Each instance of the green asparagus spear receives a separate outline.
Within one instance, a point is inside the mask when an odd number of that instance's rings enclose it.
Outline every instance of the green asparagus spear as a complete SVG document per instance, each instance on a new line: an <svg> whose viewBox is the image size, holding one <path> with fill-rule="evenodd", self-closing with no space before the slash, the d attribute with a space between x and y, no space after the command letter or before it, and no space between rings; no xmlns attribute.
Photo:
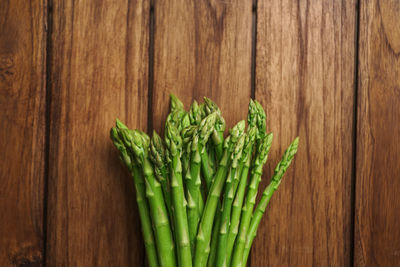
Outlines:
<svg viewBox="0 0 400 267"><path fill-rule="evenodd" d="M211 140L212 144L211 146L210 141L207 145L207 151L214 151L202 154L201 162L202 164L202 171L204 178L206 182L206 190L207 194L211 184L211 182L215 172L214 166L217 166L222 155L223 149L223 144L224 140L223 135L225 128L225 122L221 115L221 111L215 103L209 99L205 97L205 102L202 107L205 114L217 113L217 118L214 127ZM216 154L210 157L210 154Z"/></svg>
<svg viewBox="0 0 400 267"><path fill-rule="evenodd" d="M163 191L165 202L168 212L171 223L172 221L172 212L171 207L172 209L171 191L169 177L169 173L165 149L161 138L154 130L153 133L150 144L150 151L149 156L154 166L154 172L157 178L161 185Z"/></svg>
<svg viewBox="0 0 400 267"><path fill-rule="evenodd" d="M248 120L249 128L256 127L258 128L257 140L259 140L265 136L266 132L266 116L265 112L263 108L259 102L255 100L250 100L248 111Z"/></svg>
<svg viewBox="0 0 400 267"><path fill-rule="evenodd" d="M216 161L215 149L211 146L210 142L208 142L206 146L207 153L208 155L208 165L210 169L209 169L212 174L208 176L212 177L216 170L216 168L218 164Z"/></svg>
<svg viewBox="0 0 400 267"><path fill-rule="evenodd" d="M239 184L236 193L235 198L232 204L232 208L231 221L227 240L226 257L226 266L230 266L232 252L236 237L238 233L240 221L240 217L247 183L247 179L250 166L252 153L257 132L257 127L251 127L248 131L246 138L245 144L243 150L240 166L240 175L241 173Z"/></svg>
<svg viewBox="0 0 400 267"><path fill-rule="evenodd" d="M205 181L206 186L205 189L207 195L213 177L216 170L217 165L215 161L216 161L215 154L214 156L215 148L211 138L207 143L206 146L206 151L208 152L201 154L202 175ZM206 105L205 103L201 103L198 107L200 118L203 119L208 115L212 113L210 110L206 111Z"/></svg>
<svg viewBox="0 0 400 267"><path fill-rule="evenodd" d="M231 211L233 199L236 191L237 185L239 180L239 176L237 170L239 166L239 162L241 158L243 146L246 138L246 136L244 133L238 141L232 154L232 161L229 172L228 177L225 184L224 193L223 207L221 217L221 222L219 232L216 263L216 266L226 266L226 262L225 260L226 254L227 236L229 228Z"/></svg>
<svg viewBox="0 0 400 267"><path fill-rule="evenodd" d="M120 153L120 158L123 163L127 166L131 173L133 178L136 192L136 200L137 202L143 237L147 258L147 260L149 267L158 267L157 253L154 238L151 221L150 217L148 204L146 200L145 191L145 186L143 176L140 168L133 158L130 157L127 150L119 136L117 128L112 128L110 132L110 136L114 144Z"/></svg>
<svg viewBox="0 0 400 267"><path fill-rule="evenodd" d="M184 109L183 103L175 96L172 93L170 96L170 112L167 117L166 119L166 123L168 123L172 124L180 131L190 125L190 120L189 115Z"/></svg>
<svg viewBox="0 0 400 267"><path fill-rule="evenodd" d="M182 153L182 141L178 129L172 124L166 123L166 133L165 137L167 148L168 146L167 155L170 166L171 179L172 201L174 212L174 219L176 235L176 245L179 253L178 257L180 266L192 266L192 261L191 250L189 240L188 220L186 210L186 200L184 194L184 190L182 178L182 167L180 158Z"/></svg>
<svg viewBox="0 0 400 267"><path fill-rule="evenodd" d="M245 123L244 121L240 121L236 126L231 129L229 137L225 140L224 147L224 152L217 171L213 180L211 188L208 195L204 211L201 219L197 236L194 266L199 267L206 266L210 247L210 242L213 222L220 196L231 160L230 160L233 149L238 140L242 135L244 131Z"/></svg>
<svg viewBox="0 0 400 267"><path fill-rule="evenodd" d="M175 95L171 93L170 96L170 111L171 113L175 111L180 109L184 109L184 105Z"/></svg>
<svg viewBox="0 0 400 267"><path fill-rule="evenodd" d="M224 139L223 135L226 126L225 121L221 115L221 112L218 106L210 99L205 97L204 99L205 103L205 111L209 114L215 112L217 112L219 115L216 122L214 131L213 132L212 139L215 147L216 153L217 163L221 160L223 152L223 147Z"/></svg>
<svg viewBox="0 0 400 267"><path fill-rule="evenodd" d="M215 150L213 146L211 148L208 142L204 149L204 153L200 153L201 159L201 169L206 185L206 194L210 188L215 171L214 168L215 161L213 160L213 156L211 152L210 154L210 148L213 152ZM211 157L210 159L210 155L211 153Z"/></svg>
<svg viewBox="0 0 400 267"><path fill-rule="evenodd" d="M190 124L193 125L199 125L202 119L202 116L200 108L196 100L194 100L190 108L189 114Z"/></svg>
<svg viewBox="0 0 400 267"><path fill-rule="evenodd" d="M211 170L208 156L208 152L206 150L206 145L208 141L210 136L214 130L214 128L216 121L218 117L218 114L214 112L205 117L201 122L199 126L199 135L198 150L200 154L201 164L207 189L209 189L211 184L213 173L214 175L212 168Z"/></svg>
<svg viewBox="0 0 400 267"><path fill-rule="evenodd" d="M211 238L210 251L208 259L207 264L208 267L214 267L217 255L218 240L219 232L221 221L222 210L221 209L221 204L219 200L214 220L214 224L213 225Z"/></svg>
<svg viewBox="0 0 400 267"><path fill-rule="evenodd" d="M216 264L218 266L229 266L231 250L233 248L228 249L228 242L229 232L231 225L231 215L233 200L239 183L241 172L244 166L244 162L246 158L251 158L251 154L256 132L257 132L256 128L252 128L247 135L243 136L243 140L244 144L242 153L238 154L235 165L232 162L231 173L232 177L231 181L227 180L225 187L224 202L222 216L222 221L218 241L217 259ZM239 221L239 218L233 218L238 221Z"/></svg>
<svg viewBox="0 0 400 267"><path fill-rule="evenodd" d="M226 253L226 265L230 267L231 257L236 238L239 228L241 212L247 184L247 179L251 161L254 144L256 140L260 140L265 134L265 128L266 123L265 120L266 116L264 111L261 105L256 105L259 103L250 99L247 118L248 120L248 131L246 143L247 147L244 152L242 157L241 168L241 175L240 180L233 204L232 211L231 220L231 224L229 229Z"/></svg>
<svg viewBox="0 0 400 267"><path fill-rule="evenodd" d="M196 134L193 135L192 143L192 147L190 165L190 176L186 183L187 187L188 209L189 236L193 251L194 250L196 234L197 234L198 226L204 207L204 202L201 191L201 179L200 175L201 165L201 155L206 152L205 149L205 145L213 129L214 123L215 125L216 114L214 113L209 115L203 119L198 127Z"/></svg>
<svg viewBox="0 0 400 267"><path fill-rule="evenodd" d="M274 171L273 176L269 185L264 189L262 197L256 208L252 217L249 229L247 234L245 246L244 253L242 261L242 266L246 266L252 243L256 235L257 230L263 215L270 200L273 194L279 186L282 178L284 174L290 165L293 158L297 151L299 140L298 136L291 144L285 152L281 160L277 165Z"/></svg>
<svg viewBox="0 0 400 267"><path fill-rule="evenodd" d="M190 125L190 123L189 116L185 110L181 109L177 109L172 112L167 116L166 123L173 124L179 131L179 132L183 130L185 128Z"/></svg>
<svg viewBox="0 0 400 267"><path fill-rule="evenodd" d="M199 108L201 116L202 119L206 117L208 115L206 110L206 106L204 102L199 104Z"/></svg>
<svg viewBox="0 0 400 267"><path fill-rule="evenodd" d="M152 164L148 156L149 144L149 138L139 131L133 131L124 129L120 131L125 145L134 156L142 168L146 187L146 196L148 200L152 220L154 227L155 238L157 247L159 262L160 266L171 267L176 265L174 246L172 234L167 211L160 183L159 183L155 177Z"/></svg>
<svg viewBox="0 0 400 267"><path fill-rule="evenodd" d="M182 130L181 132L182 142L183 143L182 148L182 155L181 159L183 168L183 178L184 176L186 181L186 176L188 175L190 176L189 166L190 162L191 146L191 141L193 137L197 130L197 126L195 125L190 125Z"/></svg>
<svg viewBox="0 0 400 267"><path fill-rule="evenodd" d="M257 153L252 170L252 175L246 198L245 204L242 210L241 220L240 225L239 231L239 235L236 241L233 253L232 266L241 266L242 259L246 238L247 233L251 218L257 194L258 185L261 180L262 170L263 166L268 158L268 154L270 149L273 136L271 132L263 138L259 147Z"/></svg>

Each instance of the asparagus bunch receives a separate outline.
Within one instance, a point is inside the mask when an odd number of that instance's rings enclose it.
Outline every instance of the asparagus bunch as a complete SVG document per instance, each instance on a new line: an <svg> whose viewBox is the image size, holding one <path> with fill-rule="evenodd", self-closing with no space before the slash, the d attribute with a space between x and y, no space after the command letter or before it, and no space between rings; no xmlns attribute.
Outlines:
<svg viewBox="0 0 400 267"><path fill-rule="evenodd" d="M229 130L229 136L224 137L225 123L220 110L214 102L207 98L200 104L194 100L188 112L184 108L183 104L176 96L171 95L170 112L166 119L164 140L154 131L151 138L145 133L139 130L131 130L118 120L110 132L110 137L120 154L120 159L129 170L134 180L137 201L148 265L152 267L163 266L167 267L180 266L245 266L262 217L273 194L277 189L297 150L299 141L298 136L285 152L283 157L276 167L270 183L264 190L261 198L255 209L257 194L263 171L271 146L273 134L266 132L266 115L261 105L256 101L250 101L246 127L245 121L241 121Z"/></svg>

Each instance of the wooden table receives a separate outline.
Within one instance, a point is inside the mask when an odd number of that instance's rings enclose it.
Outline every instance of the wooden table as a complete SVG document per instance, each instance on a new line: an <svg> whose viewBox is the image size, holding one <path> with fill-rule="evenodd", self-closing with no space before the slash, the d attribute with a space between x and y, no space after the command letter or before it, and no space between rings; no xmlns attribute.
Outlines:
<svg viewBox="0 0 400 267"><path fill-rule="evenodd" d="M132 181L124 170L108 137L109 130L117 116L133 128L160 130L168 108L168 93L173 92L187 104L206 95L219 104L229 126L245 117L249 98L256 98L265 106L268 117L268 130L274 132L275 138L263 181L265 186L283 150L296 135L302 138L298 155L273 199L260 228L251 257L251 266L400 266L400 3L394 0L347 1L259 0L255 2L234 0L219 1L103 0L68 1L36 0L13 0L0 2L0 266L140 266L145 262Z"/></svg>

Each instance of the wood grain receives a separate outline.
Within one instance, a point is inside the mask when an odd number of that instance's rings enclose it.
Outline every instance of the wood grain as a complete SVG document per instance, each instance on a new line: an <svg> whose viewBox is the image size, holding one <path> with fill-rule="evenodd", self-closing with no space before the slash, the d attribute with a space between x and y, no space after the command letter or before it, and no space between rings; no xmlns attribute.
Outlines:
<svg viewBox="0 0 400 267"><path fill-rule="evenodd" d="M147 93L149 30L149 1L91 1L54 1L53 14L51 61L51 116L48 211L47 266L143 266L144 254L132 180L118 160L118 154L109 139L109 131L117 116L131 127L147 128Z"/></svg>
<svg viewBox="0 0 400 267"><path fill-rule="evenodd" d="M257 19L256 98L266 107L268 130L274 133L274 141L261 187L267 185L275 166L289 143L298 135L300 139L299 151L272 201L262 222L253 248L251 262L253 266L350 266L351 230L352 138L353 126L355 35L355 1L282 1L258 0Z"/></svg>
<svg viewBox="0 0 400 267"><path fill-rule="evenodd" d="M152 116L154 128L162 131L164 122L168 111L170 93L176 94L188 108L193 99L201 100L205 96L209 97L220 106L228 127L234 125L238 120L246 118L247 107L251 93L251 61L252 5L251 1L192 1L175 0L171 1L155 1L154 66L154 76L152 106Z"/></svg>
<svg viewBox="0 0 400 267"><path fill-rule="evenodd" d="M358 110L356 184L355 229L354 266L398 266L400 262L400 230L399 226L400 210L400 126L399 122L400 114L400 3L396 1L362 1L360 8L360 22L359 49Z"/></svg>
<svg viewBox="0 0 400 267"><path fill-rule="evenodd" d="M0 219L0 266L41 266L43 257L43 208L45 144L45 119L46 91L45 87L46 33L45 29L46 17L46 1L3 1L0 5L0 152L0 212L2 219Z"/></svg>

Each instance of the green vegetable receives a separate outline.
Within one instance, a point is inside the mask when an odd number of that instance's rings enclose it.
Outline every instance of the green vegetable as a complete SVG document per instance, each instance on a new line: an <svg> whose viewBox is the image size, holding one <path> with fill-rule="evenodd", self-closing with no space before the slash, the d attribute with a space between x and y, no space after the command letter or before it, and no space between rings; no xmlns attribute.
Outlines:
<svg viewBox="0 0 400 267"><path fill-rule="evenodd" d="M256 235L257 230L260 222L268 204L273 194L279 186L282 178L284 174L288 168L294 156L297 152L299 140L298 136L291 144L285 152L281 160L277 165L274 171L273 176L269 185L264 189L262 197L257 206L252 217L249 229L247 234L245 248L243 257L242 262L242 266L246 266L247 261L250 251L252 243Z"/></svg>
<svg viewBox="0 0 400 267"><path fill-rule="evenodd" d="M194 100L190 108L189 114L190 124L193 125L199 125L202 119L203 119L202 116L200 108L196 100Z"/></svg>
<svg viewBox="0 0 400 267"><path fill-rule="evenodd" d="M184 110L184 106L182 102L175 96L171 93L170 98L171 99L170 112L166 119L166 124L168 123L174 125L179 131L179 132L190 125L190 121L189 114Z"/></svg>
<svg viewBox="0 0 400 267"><path fill-rule="evenodd" d="M218 204L217 209L214 220L214 224L213 224L211 240L210 251L208 261L206 266L211 267L215 266L215 263L217 255L218 240L221 221L222 210L221 209L221 204L219 200Z"/></svg>
<svg viewBox="0 0 400 267"><path fill-rule="evenodd" d="M160 266L170 267L176 265L174 244L166 206L160 184L155 177L154 172L154 167L148 156L149 144L149 137L138 131L134 131L125 129L120 130L124 144L135 157L142 169L146 187L146 195L149 204L151 217L152 219L157 247L158 255Z"/></svg>
<svg viewBox="0 0 400 267"><path fill-rule="evenodd" d="M257 127L258 130L256 139L259 140L266 134L266 115L264 110L260 103L257 101L250 100L248 112L248 120L249 128L256 127Z"/></svg>
<svg viewBox="0 0 400 267"><path fill-rule="evenodd" d="M245 190L247 185L247 178L250 166L251 158L252 154L257 131L257 128L253 127L248 130L243 151L240 165L239 169L240 177L238 186L234 200L232 204L232 211L230 224L227 241L226 250L226 265L230 267L231 256L236 237L238 233L241 212L242 210L242 206L245 194Z"/></svg>
<svg viewBox="0 0 400 267"><path fill-rule="evenodd" d="M273 136L271 132L263 138L259 147L257 153L252 170L252 176L246 197L246 201L242 211L240 226L239 231L239 235L236 241L235 247L233 253L232 266L241 266L242 258L246 240L246 237L257 195L258 186L261 180L262 170L263 166L267 160L269 151L271 146Z"/></svg>
<svg viewBox="0 0 400 267"><path fill-rule="evenodd" d="M200 175L201 167L201 157L205 152L205 145L212 131L216 118L216 114L212 113L203 119L197 129L197 132L193 136L191 144L190 175L186 182L187 187L188 209L189 236L193 251L194 249L196 236L200 219L203 212L204 206L204 202L201 190L201 179Z"/></svg>
<svg viewBox="0 0 400 267"><path fill-rule="evenodd" d="M171 93L170 96L170 111L171 113L177 110L181 110L184 109L184 105L175 95Z"/></svg>
<svg viewBox="0 0 400 267"><path fill-rule="evenodd" d="M242 154L242 150L246 137L244 133L238 141L232 154L232 161L227 180L226 179L225 187L223 205L221 216L221 220L219 232L217 252L216 265L218 266L222 266L226 265L226 253L227 237L229 229L232 204L233 200L239 180L239 176L237 170L239 166L239 161Z"/></svg>
<svg viewBox="0 0 400 267"><path fill-rule="evenodd" d="M157 178L161 185L163 191L165 202L168 212L170 220L171 222L173 216L171 208L172 208L171 191L169 177L169 173L165 150L164 145L160 136L154 131L150 143L150 151L149 156L154 166L154 172Z"/></svg>
<svg viewBox="0 0 400 267"><path fill-rule="evenodd" d="M120 153L120 157L121 161L125 164L130 171L133 178L135 187L136 195L136 199L138 207L139 215L141 223L141 227L147 256L147 260L149 267L158 267L157 253L155 245L154 238L151 221L150 217L148 204L146 200L145 191L145 186L143 176L140 168L135 160L136 159L131 158L127 150L119 136L118 130L115 128L111 128L110 136L114 144Z"/></svg>
<svg viewBox="0 0 400 267"><path fill-rule="evenodd" d="M223 154L223 147L224 139L223 135L226 126L224 118L221 116L221 112L218 106L210 99L205 97L204 99L205 103L205 107L204 108L206 113L209 114L214 113L212 112L217 112L218 116L217 119L213 133L212 138L215 148L216 152L216 156L218 163L221 159Z"/></svg>
<svg viewBox="0 0 400 267"><path fill-rule="evenodd" d="M231 155L238 140L242 135L244 130L245 125L245 121L240 121L236 126L231 129L229 137L225 140L224 149L224 153L221 160L208 195L203 215L201 219L197 236L195 255L194 266L198 267L202 266L206 266L209 252L209 248L214 217L220 196L222 190L226 179L228 168L231 162Z"/></svg>
<svg viewBox="0 0 400 267"><path fill-rule="evenodd" d="M189 169L191 150L191 141L193 137L197 130L197 126L195 125L189 125L181 131L182 143L183 143L182 148L183 150L181 159L183 167L183 175L185 178L187 174L190 176Z"/></svg>
<svg viewBox="0 0 400 267"><path fill-rule="evenodd" d="M116 126L109 131L111 139L118 151L122 162L127 166L134 180L137 201L148 265L152 267L182 267L245 266L262 217L273 194L278 187L297 150L299 139L293 141L276 167L270 183L264 190L260 201L254 210L259 185L263 168L268 156L272 140L272 133L266 134L266 114L259 102L251 100L249 104L247 119L248 126L246 131L245 121L241 121L229 130L229 136L224 139L225 121L218 106L208 98L204 98L204 103L192 102L189 111L185 111L183 103L175 96L170 94L170 111L166 119L164 141L154 130L151 140L146 133L139 130L131 130L117 119Z"/></svg>
<svg viewBox="0 0 400 267"><path fill-rule="evenodd" d="M167 153L168 160L170 164L171 181L172 201L174 213L174 219L176 235L176 245L178 249L178 261L181 266L192 266L192 262L191 249L189 239L188 220L186 210L186 200L184 195L184 191L182 177L182 167L181 163L182 145L182 141L178 129L172 124L167 123L165 139L168 148Z"/></svg>

